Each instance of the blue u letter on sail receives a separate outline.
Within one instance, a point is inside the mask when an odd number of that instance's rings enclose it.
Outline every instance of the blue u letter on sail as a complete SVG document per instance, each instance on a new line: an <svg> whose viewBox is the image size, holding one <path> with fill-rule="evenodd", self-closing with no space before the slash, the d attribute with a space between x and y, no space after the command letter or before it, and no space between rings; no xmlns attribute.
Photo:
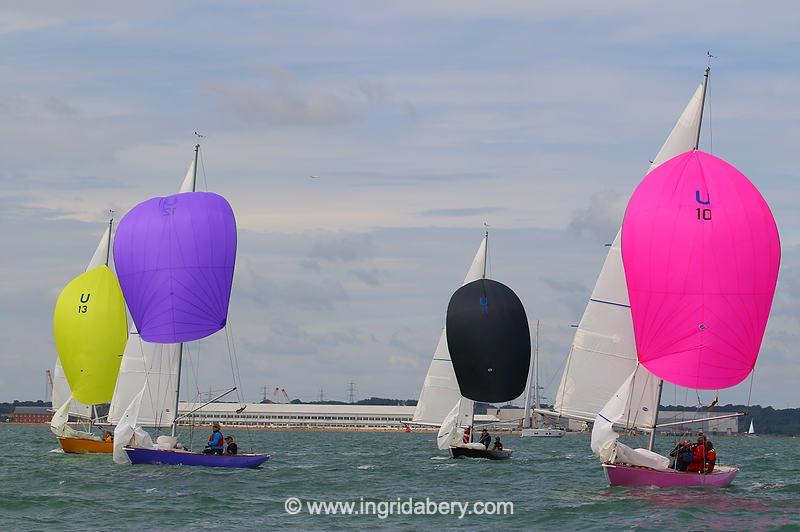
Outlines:
<svg viewBox="0 0 800 532"><path fill-rule="evenodd" d="M479 301L481 308L481 314L485 316L488 315L489 311L488 304L488 300L486 296L482 296Z"/></svg>
<svg viewBox="0 0 800 532"><path fill-rule="evenodd" d="M696 200L699 204L706 205L710 204L710 196L707 195L707 199L704 202L701 198L701 194L699 190L697 190L696 193Z"/></svg>

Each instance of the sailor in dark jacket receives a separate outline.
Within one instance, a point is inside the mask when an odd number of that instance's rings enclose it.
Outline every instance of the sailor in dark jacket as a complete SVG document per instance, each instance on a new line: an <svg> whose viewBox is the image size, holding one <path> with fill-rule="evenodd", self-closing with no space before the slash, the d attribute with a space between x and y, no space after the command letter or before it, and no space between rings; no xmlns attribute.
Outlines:
<svg viewBox="0 0 800 532"><path fill-rule="evenodd" d="M489 434L487 429L484 428L481 435L479 442L484 445L487 450L488 450L492 440L490 434Z"/></svg>
<svg viewBox="0 0 800 532"><path fill-rule="evenodd" d="M239 447L233 439L233 436L225 436L225 443L226 445L225 450L225 454L235 454L239 451Z"/></svg>

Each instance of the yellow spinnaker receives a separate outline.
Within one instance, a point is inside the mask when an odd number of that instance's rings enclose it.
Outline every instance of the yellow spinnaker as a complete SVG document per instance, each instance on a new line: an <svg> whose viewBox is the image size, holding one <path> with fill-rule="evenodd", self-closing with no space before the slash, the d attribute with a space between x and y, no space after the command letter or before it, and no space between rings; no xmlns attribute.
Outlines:
<svg viewBox="0 0 800 532"><path fill-rule="evenodd" d="M85 272L74 279L61 291L55 306L53 331L57 352L74 398L85 404L97 404L111 401L127 339L127 322L124 298L116 276L107 266L103 265Z"/></svg>

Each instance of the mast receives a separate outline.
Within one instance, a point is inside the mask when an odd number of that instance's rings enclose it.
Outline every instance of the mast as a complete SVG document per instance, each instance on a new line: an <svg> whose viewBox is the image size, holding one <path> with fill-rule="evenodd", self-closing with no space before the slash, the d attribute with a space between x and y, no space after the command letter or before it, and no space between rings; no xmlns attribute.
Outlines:
<svg viewBox="0 0 800 532"><path fill-rule="evenodd" d="M113 216L109 221L109 227L108 244L106 252L105 265L107 266L109 265L111 246L111 238L113 222Z"/></svg>
<svg viewBox="0 0 800 532"><path fill-rule="evenodd" d="M485 241L484 254L483 267L482 278L486 280L486 274L488 258L488 229L485 232ZM470 420L469 425L469 438L470 444L473 440L474 424L474 402L470 401L471 410L469 416ZM462 405L464 400L464 399L463 395L460 400Z"/></svg>
<svg viewBox="0 0 800 532"><path fill-rule="evenodd" d="M486 273L488 257L488 231L489 230L485 231L485 235L486 245L484 251L484 256L483 273L482 278L486 279Z"/></svg>
<svg viewBox="0 0 800 532"><path fill-rule="evenodd" d="M656 404L656 410L654 418L653 423L649 437L648 446L648 451L653 451L658 419L658 408L660 401L663 389L663 379L659 379L658 388L658 394Z"/></svg>
<svg viewBox="0 0 800 532"><path fill-rule="evenodd" d="M699 145L702 125L702 121L710 71L710 65L705 69L704 76L701 104L695 141L693 150L699 150ZM652 451L654 447L658 416L658 409L663 389L663 379L659 379L658 390L658 399L656 403L656 410L651 431L649 436L648 445L648 450Z"/></svg>
<svg viewBox="0 0 800 532"><path fill-rule="evenodd" d="M172 425L171 434L174 437L176 433L177 424L179 415L179 400L180 384L182 360L183 346L183 341L179 345L177 363L176 386L174 408L174 417ZM195 152L194 158L192 182L192 186L191 193L196 191L197 164L200 145L199 143L195 145L194 153Z"/></svg>
<svg viewBox="0 0 800 532"><path fill-rule="evenodd" d="M540 399L538 378L539 368L539 334L540 322L537 318L536 329L535 347L534 356L535 363L534 382L534 405L535 409L540 409Z"/></svg>
<svg viewBox="0 0 800 532"><path fill-rule="evenodd" d="M537 379L534 375L534 371L535 357L534 362L530 365L528 377L528 386L526 391L522 427L523 429L530 428L533 411L531 411L531 396L532 386L538 386L538 382L534 383ZM538 333L536 343L538 348ZM538 319L537 321L537 334L538 332Z"/></svg>
<svg viewBox="0 0 800 532"><path fill-rule="evenodd" d="M702 96L700 112L695 143L693 149L695 150L699 149L699 146L701 130L703 114L706 95L708 82L709 80L710 67L707 67L704 74L704 78Z"/></svg>

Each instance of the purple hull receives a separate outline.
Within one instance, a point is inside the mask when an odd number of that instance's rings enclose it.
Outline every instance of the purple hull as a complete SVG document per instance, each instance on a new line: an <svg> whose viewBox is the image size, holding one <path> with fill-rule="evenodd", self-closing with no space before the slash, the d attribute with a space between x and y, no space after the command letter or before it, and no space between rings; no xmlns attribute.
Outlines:
<svg viewBox="0 0 800 532"><path fill-rule="evenodd" d="M124 448L132 464L151 464L235 468L256 468L269 459L271 455L265 454L212 455L194 452L150 449Z"/></svg>
<svg viewBox="0 0 800 532"><path fill-rule="evenodd" d="M602 464L610 486L651 486L667 488L672 487L728 487L739 472L739 468L728 466L719 466L710 474L680 472L673 470L660 470L616 464Z"/></svg>

